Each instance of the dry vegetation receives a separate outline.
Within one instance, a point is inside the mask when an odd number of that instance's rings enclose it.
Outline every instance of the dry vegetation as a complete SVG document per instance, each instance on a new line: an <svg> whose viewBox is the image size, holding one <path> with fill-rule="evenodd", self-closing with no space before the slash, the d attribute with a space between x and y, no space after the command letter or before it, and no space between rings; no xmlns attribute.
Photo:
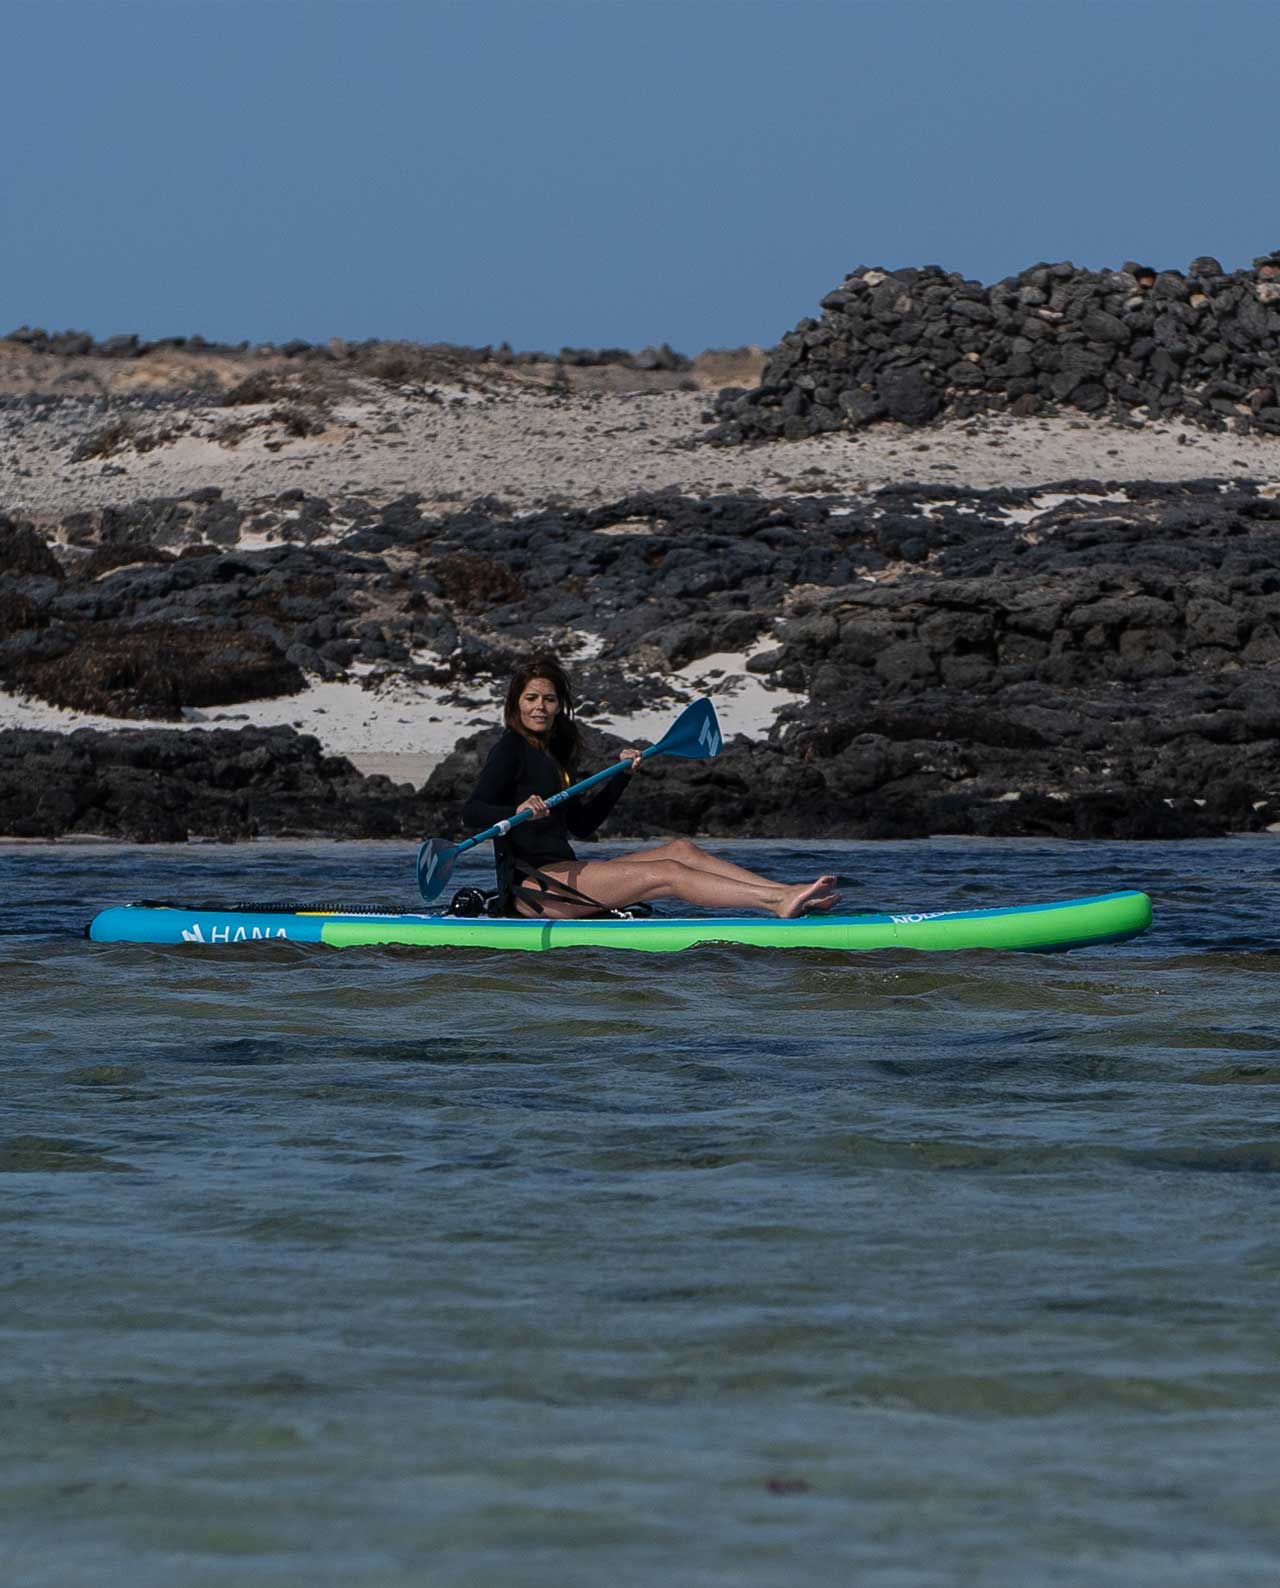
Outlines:
<svg viewBox="0 0 1280 1588"><path fill-rule="evenodd" d="M0 396L173 396L188 394L234 406L265 402L312 400L331 404L353 394L364 381L417 386L547 388L583 393L713 390L726 385L755 386L763 366L766 352L756 347L702 352L684 371L634 370L623 364L584 365L561 364L553 355L528 363L481 362L464 350L441 345L391 341L347 346L338 341L314 357L292 357L267 349L230 350L157 348L129 358L52 354L0 338Z"/></svg>
<svg viewBox="0 0 1280 1588"><path fill-rule="evenodd" d="M181 719L183 708L228 704L291 693L303 687L303 674L268 640L259 636L153 622L115 631L108 624L61 624L56 636L33 654L8 661L2 674L5 685L51 704L123 718Z"/></svg>
<svg viewBox="0 0 1280 1588"><path fill-rule="evenodd" d="M520 580L506 565L486 556L467 552L457 552L434 561L428 570L438 583L445 598L466 611L483 611L521 597L525 593Z"/></svg>
<svg viewBox="0 0 1280 1588"><path fill-rule="evenodd" d="M87 436L74 449L70 455L70 462L83 462L98 458L105 459L129 450L142 454L173 441L189 431L189 423L167 420L150 424L131 419L119 419L110 422Z"/></svg>

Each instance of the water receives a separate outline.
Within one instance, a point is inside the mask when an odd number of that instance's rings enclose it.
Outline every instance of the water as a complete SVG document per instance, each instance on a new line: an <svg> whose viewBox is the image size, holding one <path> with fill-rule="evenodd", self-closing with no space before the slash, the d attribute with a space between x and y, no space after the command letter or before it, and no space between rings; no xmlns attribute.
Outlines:
<svg viewBox="0 0 1280 1588"><path fill-rule="evenodd" d="M301 897L412 902L411 852L399 845L0 848L0 973L4 1102L0 1133L0 1580L9 1588L355 1585L359 1588L743 1588L1274 1584L1280 1575L1280 1468L1276 1465L1280 1286L1280 848L1264 838L1145 846L1032 842L726 846L744 863L795 879L834 868L862 908L965 907L1145 886L1156 901L1156 928L1136 943L1060 956L772 953L714 947L677 956L332 950L279 943L206 951L89 944L75 934L98 906L140 897Z"/></svg>

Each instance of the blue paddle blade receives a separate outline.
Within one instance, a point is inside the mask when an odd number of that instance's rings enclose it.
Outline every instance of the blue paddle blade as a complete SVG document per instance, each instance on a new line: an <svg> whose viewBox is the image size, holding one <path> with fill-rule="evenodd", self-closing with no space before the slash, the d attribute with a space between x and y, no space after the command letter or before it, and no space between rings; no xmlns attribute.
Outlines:
<svg viewBox="0 0 1280 1588"><path fill-rule="evenodd" d="M668 732L647 754L665 753L692 759L710 758L719 754L723 741L715 709L710 699L702 698L687 707Z"/></svg>
<svg viewBox="0 0 1280 1588"><path fill-rule="evenodd" d="M421 896L426 902L437 898L451 876L458 852L457 847L429 839L420 846L417 858L417 880Z"/></svg>

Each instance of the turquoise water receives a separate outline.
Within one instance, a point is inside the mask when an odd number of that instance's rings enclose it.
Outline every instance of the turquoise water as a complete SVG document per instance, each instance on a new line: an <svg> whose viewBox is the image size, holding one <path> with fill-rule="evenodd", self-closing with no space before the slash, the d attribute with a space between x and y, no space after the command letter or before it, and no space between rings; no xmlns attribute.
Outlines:
<svg viewBox="0 0 1280 1588"><path fill-rule="evenodd" d="M1280 1495L1274 1413L1280 1384L1280 846L1259 838L1184 844L935 843L723 846L745 864L793 878L838 869L850 908L939 908L1029 902L1139 885L1154 896L1156 927L1135 943L1056 956L777 953L711 948L668 958L591 951L525 956L247 945L213 951L87 944L77 933L99 906L141 897L413 900L412 850L392 845L0 848L0 1232L0 1581L11 1588L327 1585L551 1588L1134 1585L1273 1584L1280 1575Z"/></svg>

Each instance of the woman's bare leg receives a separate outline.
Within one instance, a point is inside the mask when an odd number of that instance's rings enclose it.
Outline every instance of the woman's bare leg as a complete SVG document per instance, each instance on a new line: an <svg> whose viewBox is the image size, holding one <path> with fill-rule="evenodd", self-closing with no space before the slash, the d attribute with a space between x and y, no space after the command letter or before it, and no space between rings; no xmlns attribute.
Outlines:
<svg viewBox="0 0 1280 1588"><path fill-rule="evenodd" d="M813 910L829 910L837 900L832 878L825 876L807 884L788 885L747 874L751 881L645 852L640 856L597 861L557 861L541 867L548 876L562 879L600 905L613 908L667 896L705 908L723 910L746 909L788 918ZM538 896L544 915L565 918L580 916L587 907L544 894Z"/></svg>
<svg viewBox="0 0 1280 1588"><path fill-rule="evenodd" d="M711 871L721 876L774 889L778 884L769 879L703 849L691 840L682 838L619 858L631 863L660 859L674 860L697 869ZM835 877L828 874L820 879L834 885Z"/></svg>

